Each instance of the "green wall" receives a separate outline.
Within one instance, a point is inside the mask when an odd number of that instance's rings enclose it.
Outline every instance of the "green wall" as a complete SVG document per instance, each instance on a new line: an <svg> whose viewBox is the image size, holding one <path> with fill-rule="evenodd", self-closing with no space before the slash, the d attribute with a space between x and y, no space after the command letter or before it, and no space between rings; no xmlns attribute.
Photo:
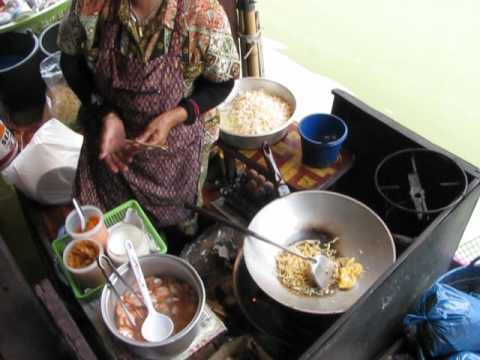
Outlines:
<svg viewBox="0 0 480 360"><path fill-rule="evenodd" d="M288 46L286 53L294 60L315 72L329 77L344 85L370 105L439 145L480 167L480 109L477 105L480 101L480 2L472 0L384 0L350 1L298 0L294 1L276 0L257 0L265 36L283 43Z"/></svg>

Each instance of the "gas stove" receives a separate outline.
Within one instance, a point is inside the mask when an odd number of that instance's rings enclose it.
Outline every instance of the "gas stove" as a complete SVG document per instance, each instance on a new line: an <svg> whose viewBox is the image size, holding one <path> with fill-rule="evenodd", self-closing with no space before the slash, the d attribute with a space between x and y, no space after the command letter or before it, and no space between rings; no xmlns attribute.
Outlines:
<svg viewBox="0 0 480 360"><path fill-rule="evenodd" d="M368 299L363 299L346 316L313 316L292 311L277 303L260 290L250 276L240 253L235 263L234 278L235 296L244 316L257 331L267 337L276 350L287 357L296 358L300 353L306 358L321 353L332 359L342 359L325 349L331 340L340 355L341 346L334 333L340 330L350 334L350 338L342 338L347 347L365 341L369 343L358 354L358 359L371 358L396 341L401 333L401 320L414 299L448 267L479 192L473 192L478 184L479 171L474 167L413 133L344 92L334 91L335 99L332 112L345 120L349 128L349 138L344 146L355 161L333 181L328 182L322 189L339 192L362 202L376 212L383 220L394 235L397 246L397 257L402 261L397 261L392 270L376 287L383 300L379 299L373 290ZM247 163L224 183L221 192L222 198L213 204L224 214L247 225L256 212L275 197L270 185L260 190L247 184L258 176ZM357 343L352 343L353 336L343 324L353 317L367 323L370 319L365 317L384 303L385 292L394 299L389 304L392 315L378 319L378 325L369 330L372 335L364 333L354 324L349 324L350 328L358 328L355 336ZM437 241L431 240L431 236L445 221L450 222L449 230L439 233ZM393 296L399 288L407 292ZM397 280L388 280L400 274L405 274ZM397 288L391 288L391 283L398 283ZM369 341L369 336L376 336L375 341ZM272 178L264 174L266 182Z"/></svg>

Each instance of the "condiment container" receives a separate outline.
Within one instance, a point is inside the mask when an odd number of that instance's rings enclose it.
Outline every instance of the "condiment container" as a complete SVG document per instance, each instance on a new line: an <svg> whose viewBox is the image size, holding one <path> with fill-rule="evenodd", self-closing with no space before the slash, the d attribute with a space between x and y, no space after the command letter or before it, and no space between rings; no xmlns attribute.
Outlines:
<svg viewBox="0 0 480 360"><path fill-rule="evenodd" d="M81 207L86 217L87 224L91 220L95 218L99 220L98 222L92 229L81 232L80 218L75 210L71 211L67 217L65 223L65 229L68 234L74 239L90 239L96 241L104 247L106 247L109 235L108 231L104 222L104 218L103 214L100 209L94 206L90 205L83 205Z"/></svg>
<svg viewBox="0 0 480 360"><path fill-rule="evenodd" d="M119 266L124 263L128 262L128 258L124 244L127 239L131 241L135 249L137 256L141 256L149 254L149 243L145 233L141 229L134 225L122 222L116 224L109 228L109 233L110 233L106 249L108 255L115 265Z"/></svg>
<svg viewBox="0 0 480 360"><path fill-rule="evenodd" d="M0 120L0 171L6 168L16 156L18 149L18 144L15 137L11 131L6 127L2 120Z"/></svg>
<svg viewBox="0 0 480 360"><path fill-rule="evenodd" d="M104 254L103 248L98 242L88 239L79 239L75 240L72 240L66 247L63 253L63 262L65 267L72 275L80 288L84 289L88 288L92 289L104 283L105 281L101 271L96 262L96 256L91 263L84 267L72 267L69 262L69 255L75 248L83 243L89 246L94 246L98 251L98 255L97 257Z"/></svg>

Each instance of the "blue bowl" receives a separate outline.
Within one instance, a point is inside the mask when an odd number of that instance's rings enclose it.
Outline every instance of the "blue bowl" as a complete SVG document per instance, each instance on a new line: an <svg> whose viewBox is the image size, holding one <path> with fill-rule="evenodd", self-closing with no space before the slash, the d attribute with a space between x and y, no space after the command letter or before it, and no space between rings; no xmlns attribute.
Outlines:
<svg viewBox="0 0 480 360"><path fill-rule="evenodd" d="M336 115L319 113L310 115L301 120L298 127L301 138L302 150L302 160L304 164L313 167L326 167L336 161L343 144L347 137L348 133L348 128L344 121Z"/></svg>

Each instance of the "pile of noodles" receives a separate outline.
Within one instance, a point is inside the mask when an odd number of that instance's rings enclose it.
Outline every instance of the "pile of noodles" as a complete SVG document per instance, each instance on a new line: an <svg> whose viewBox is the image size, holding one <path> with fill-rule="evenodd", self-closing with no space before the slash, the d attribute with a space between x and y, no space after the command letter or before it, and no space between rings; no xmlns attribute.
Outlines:
<svg viewBox="0 0 480 360"><path fill-rule="evenodd" d="M257 135L264 134L279 128L292 116L292 110L290 106L285 100L278 96L268 94L263 90L252 90L239 94L221 113L221 125L223 129L239 135Z"/></svg>
<svg viewBox="0 0 480 360"><path fill-rule="evenodd" d="M321 254L325 255L337 264L337 269L330 285L325 288L318 287L313 278L311 270L311 263L296 256L283 252L276 258L277 270L277 276L280 282L290 290L300 295L313 296L322 296L332 294L336 288L348 289L354 286L357 279L363 271L362 265L356 262L354 258L343 258L337 257L337 251L334 246L337 238L325 244L318 240L307 240L299 242L293 245L291 249L306 256L315 257Z"/></svg>

